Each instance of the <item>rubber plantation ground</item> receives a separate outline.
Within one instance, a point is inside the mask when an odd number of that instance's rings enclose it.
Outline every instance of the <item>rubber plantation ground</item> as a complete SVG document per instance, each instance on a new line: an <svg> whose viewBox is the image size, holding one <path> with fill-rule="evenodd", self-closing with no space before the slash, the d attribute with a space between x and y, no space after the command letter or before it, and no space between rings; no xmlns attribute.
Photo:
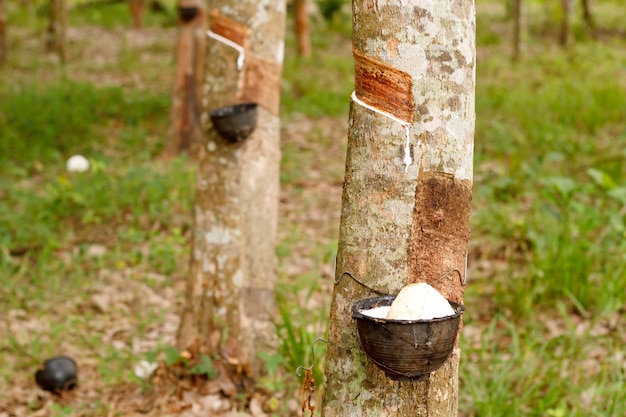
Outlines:
<svg viewBox="0 0 626 417"><path fill-rule="evenodd" d="M71 9L66 65L42 52L45 21L35 8L9 6L9 60L0 77L0 416L93 416L300 415L300 382L294 373L298 365L310 365L310 344L324 335L332 287L345 155L349 95L353 87L349 7L314 21L312 58L297 58L291 26L288 33L282 90L282 150L278 296L280 312L275 325L280 342L276 351L258 353L267 362L268 374L253 389L239 391L218 375L209 357L198 368L188 369L174 345L188 259L194 189L194 161L183 156L167 163L158 159L167 133L175 35L173 11L148 15L146 28L131 31L126 5ZM459 408L462 416L626 416L626 305L626 25L626 10L618 0L593 2L594 31L575 18L572 43L566 50L557 45L558 11L546 2L530 2L521 61L510 60L511 22L502 1L478 1L477 120L471 247L463 329ZM68 354L79 363L79 388L60 398L37 389L33 376L42 360L57 354ZM86 173L67 173L64 161L74 153L88 156L92 168ZM157 361L162 365L150 379L139 378L135 368L142 361ZM322 393L323 346L316 344L315 378Z"/></svg>

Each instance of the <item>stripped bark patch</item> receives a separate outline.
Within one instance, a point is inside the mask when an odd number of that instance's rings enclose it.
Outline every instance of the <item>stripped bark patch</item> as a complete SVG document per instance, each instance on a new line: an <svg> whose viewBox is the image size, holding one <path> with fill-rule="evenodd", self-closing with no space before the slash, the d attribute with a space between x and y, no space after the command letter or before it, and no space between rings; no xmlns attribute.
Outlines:
<svg viewBox="0 0 626 417"><path fill-rule="evenodd" d="M463 289L460 281L465 280L466 250L470 234L469 219L472 198L471 183L465 180L459 180L452 175L438 172L421 172L418 179L409 250L409 282L428 282L440 291L447 299L461 303L463 298ZM447 275L437 283L437 279L452 270L459 271Z"/></svg>
<svg viewBox="0 0 626 417"><path fill-rule="evenodd" d="M210 14L210 30L214 33L223 37L245 48L247 43L247 39L250 29L244 25L229 18L220 15L218 10L213 10Z"/></svg>
<svg viewBox="0 0 626 417"><path fill-rule="evenodd" d="M244 73L244 84L239 97L241 101L256 102L274 115L278 116L280 103L280 79L282 70L282 66L275 62L261 58L253 54L249 54L247 58Z"/></svg>
<svg viewBox="0 0 626 417"><path fill-rule="evenodd" d="M365 56L354 49L355 77L355 90L359 99L372 106L391 114L400 119L410 123L413 121L415 107L412 92L413 83L410 75L378 60Z"/></svg>

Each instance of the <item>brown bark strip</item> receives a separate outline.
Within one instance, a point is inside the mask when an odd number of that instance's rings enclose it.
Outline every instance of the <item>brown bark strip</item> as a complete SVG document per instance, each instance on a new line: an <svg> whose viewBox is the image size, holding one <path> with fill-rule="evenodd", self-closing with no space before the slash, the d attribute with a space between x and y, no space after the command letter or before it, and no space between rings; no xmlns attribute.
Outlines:
<svg viewBox="0 0 626 417"><path fill-rule="evenodd" d="M358 98L368 104L393 115L402 120L412 123L414 114L415 106L412 93L413 84L411 75L384 63L362 54L354 49L355 77L355 90Z"/></svg>
<svg viewBox="0 0 626 417"><path fill-rule="evenodd" d="M272 61L266 60L249 53L246 57L246 62L244 72L244 85L241 90L240 99L244 102L255 102L266 109L274 115L279 115L280 99L280 80L282 69L281 65Z"/></svg>
<svg viewBox="0 0 626 417"><path fill-rule="evenodd" d="M50 52L55 52L60 58L61 62L65 62L66 58L66 43L67 21L67 12L65 0L50 0L49 7L49 25L47 31L46 50Z"/></svg>
<svg viewBox="0 0 626 417"><path fill-rule="evenodd" d="M427 282L434 286L448 299L462 304L463 290L461 283L465 278L466 249L470 234L469 221L472 195L471 184L463 180L455 179L452 175L439 172L421 172L418 179L409 250L409 282ZM451 273L437 282L438 278L456 268L460 273Z"/></svg>
<svg viewBox="0 0 626 417"><path fill-rule="evenodd" d="M311 54L310 29L309 19L307 7L307 0L295 0L294 5L294 16L299 55L305 57L309 57Z"/></svg>
<svg viewBox="0 0 626 417"><path fill-rule="evenodd" d="M144 0L130 0L130 5L132 20L132 28L138 29L143 27L145 11L146 10L147 2Z"/></svg>
<svg viewBox="0 0 626 417"><path fill-rule="evenodd" d="M168 134L168 140L161 155L162 159L169 159L177 155L182 151L187 151L194 157L197 153L197 149L202 137L200 122L200 99L197 86L202 83L202 69L204 50L204 40L206 36L205 10L203 6L189 1L185 2L181 1L178 6L198 6L198 13L193 20L186 22L179 20L179 30L176 51L176 65L172 90L172 104L170 112L170 128Z"/></svg>
<svg viewBox="0 0 626 417"><path fill-rule="evenodd" d="M210 30L215 33L226 38L239 45L246 48L248 33L249 35L250 30L249 28L229 18L220 15L218 10L213 10L210 15Z"/></svg>

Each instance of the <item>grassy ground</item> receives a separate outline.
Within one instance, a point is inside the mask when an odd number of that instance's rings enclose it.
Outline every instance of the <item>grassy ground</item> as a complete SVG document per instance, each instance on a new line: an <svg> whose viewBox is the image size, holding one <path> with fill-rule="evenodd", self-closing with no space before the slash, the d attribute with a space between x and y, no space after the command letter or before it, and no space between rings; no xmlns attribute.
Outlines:
<svg viewBox="0 0 626 417"><path fill-rule="evenodd" d="M195 166L183 157L167 164L157 160L167 130L173 41L172 14L150 14L146 30L128 31L129 18L124 5L72 11L69 56L65 67L42 51L43 22L33 10L10 8L10 58L0 81L0 416L76 416L133 415L132 410L174 414L198 398L182 398L168 409L144 403L151 386L134 375L133 366L141 360L176 358L173 346L186 269ZM463 416L626 416L625 298L626 294L626 44L623 7L610 1L594 4L598 39L593 39L577 20L574 27L575 41L567 51L556 46L555 10L533 2L523 60L513 64L509 58L510 23L501 4L485 1L478 4L477 126L470 272L462 346L460 409ZM267 358L270 375L262 382L278 415L286 415L294 410L295 367L309 364L311 342L325 333L343 178L348 98L353 82L348 17L339 13L332 22L316 22L313 58L295 58L293 38L288 38L282 96L282 183L279 255L280 350ZM82 386L75 395L59 399L36 390L32 375L42 359L62 352L78 359ZM93 169L83 174L65 172L65 159L76 152L88 156Z"/></svg>

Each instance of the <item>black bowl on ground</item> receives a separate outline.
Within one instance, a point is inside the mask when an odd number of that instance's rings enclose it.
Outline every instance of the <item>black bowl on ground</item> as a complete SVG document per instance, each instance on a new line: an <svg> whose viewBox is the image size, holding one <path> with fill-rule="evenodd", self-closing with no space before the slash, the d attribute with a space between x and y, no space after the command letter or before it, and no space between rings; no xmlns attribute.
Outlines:
<svg viewBox="0 0 626 417"><path fill-rule="evenodd" d="M75 388L77 384L77 367L74 360L66 356L58 356L49 359L44 362L43 366L38 369L35 375L36 383L43 389L48 391L59 392L70 390Z"/></svg>
<svg viewBox="0 0 626 417"><path fill-rule="evenodd" d="M390 379L404 381L418 380L441 367L445 362L453 350L460 323L461 316L465 310L462 305L448 301L456 314L450 316L428 320L395 320L372 317L362 313L362 311L384 306L390 306L395 298L394 295L364 299L352 305L352 316L356 321L358 331L362 347L369 359L387 374Z"/></svg>
<svg viewBox="0 0 626 417"><path fill-rule="evenodd" d="M256 127L257 121L257 111L258 105L255 103L245 103L222 107L212 111L209 114L214 127L220 136L233 143L242 142L247 139Z"/></svg>
<svg viewBox="0 0 626 417"><path fill-rule="evenodd" d="M189 22L195 18L198 14L200 9L196 6L178 6L178 14L180 19L184 22Z"/></svg>

